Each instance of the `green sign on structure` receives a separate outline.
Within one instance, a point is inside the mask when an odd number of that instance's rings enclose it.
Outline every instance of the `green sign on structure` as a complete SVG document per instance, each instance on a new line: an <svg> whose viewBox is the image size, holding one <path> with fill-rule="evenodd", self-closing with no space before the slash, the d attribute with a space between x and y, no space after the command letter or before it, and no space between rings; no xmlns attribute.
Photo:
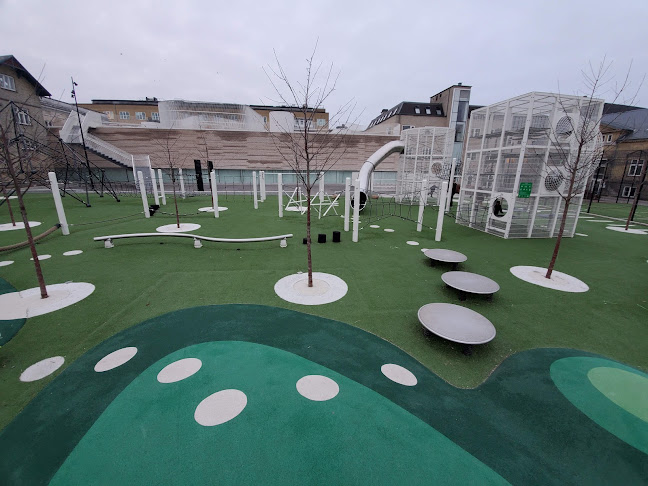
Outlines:
<svg viewBox="0 0 648 486"><path fill-rule="evenodd" d="M529 198L531 194L532 188L532 183L528 183L522 182L524 183L520 183L518 197L523 198Z"/></svg>

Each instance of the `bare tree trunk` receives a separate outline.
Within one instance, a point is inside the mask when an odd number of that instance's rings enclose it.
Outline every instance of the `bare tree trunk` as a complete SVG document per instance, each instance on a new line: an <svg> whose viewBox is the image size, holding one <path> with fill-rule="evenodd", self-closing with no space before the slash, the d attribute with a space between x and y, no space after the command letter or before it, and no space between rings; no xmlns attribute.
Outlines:
<svg viewBox="0 0 648 486"><path fill-rule="evenodd" d="M16 226L16 222L15 219L11 205L8 194L6 193L6 189L4 185L2 187L2 192L6 202L8 209L11 221L13 226Z"/></svg>
<svg viewBox="0 0 648 486"><path fill-rule="evenodd" d="M308 277L308 287L313 287L312 266L311 243L311 206L310 202L311 198L311 188L310 183L306 184L307 200L307 222L306 226L307 232L307 255ZM307 173L308 180L310 179Z"/></svg>
<svg viewBox="0 0 648 486"><path fill-rule="evenodd" d="M559 231L554 249L551 260L546 273L545 278L550 279L552 274L559 251L565 226L568 213L569 206L571 201L571 197L568 197L565 200L565 204L562 215L561 220ZM572 194L576 173L573 171L570 178L570 184L568 192L567 191L568 196Z"/></svg>
<svg viewBox="0 0 648 486"><path fill-rule="evenodd" d="M171 168L172 177L172 181L173 195L175 208L176 218L177 228L180 229L179 212L177 202L176 191L175 182L175 178L173 175L173 168Z"/></svg>

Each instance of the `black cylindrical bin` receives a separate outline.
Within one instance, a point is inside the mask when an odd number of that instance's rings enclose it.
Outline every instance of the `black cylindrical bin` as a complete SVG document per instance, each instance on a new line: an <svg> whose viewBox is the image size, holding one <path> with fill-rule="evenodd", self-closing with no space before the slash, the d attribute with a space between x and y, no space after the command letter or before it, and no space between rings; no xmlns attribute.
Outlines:
<svg viewBox="0 0 648 486"><path fill-rule="evenodd" d="M318 243L326 243L326 234L318 234Z"/></svg>
<svg viewBox="0 0 648 486"><path fill-rule="evenodd" d="M332 241L335 242L341 242L341 235L340 231L333 231L333 237Z"/></svg>

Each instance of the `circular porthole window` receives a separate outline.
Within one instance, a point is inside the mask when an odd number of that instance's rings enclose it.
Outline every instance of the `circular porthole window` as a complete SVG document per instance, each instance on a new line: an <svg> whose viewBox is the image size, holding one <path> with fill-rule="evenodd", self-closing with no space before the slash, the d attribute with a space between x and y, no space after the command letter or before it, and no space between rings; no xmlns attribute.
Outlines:
<svg viewBox="0 0 648 486"><path fill-rule="evenodd" d="M441 175L442 171L442 164L438 162L436 162L432 164L431 169L431 173L436 176L437 176Z"/></svg>
<svg viewBox="0 0 648 486"><path fill-rule="evenodd" d="M508 210L508 204L505 198L499 197L493 201L492 206L492 211L494 216L500 218L505 216Z"/></svg>
<svg viewBox="0 0 648 486"><path fill-rule="evenodd" d="M553 173L546 176L544 184L547 191L557 191L560 187L564 179L561 173Z"/></svg>
<svg viewBox="0 0 648 486"><path fill-rule="evenodd" d="M556 136L561 139L565 139L569 137L572 133L574 129L572 119L568 116L563 116L558 122L556 126Z"/></svg>

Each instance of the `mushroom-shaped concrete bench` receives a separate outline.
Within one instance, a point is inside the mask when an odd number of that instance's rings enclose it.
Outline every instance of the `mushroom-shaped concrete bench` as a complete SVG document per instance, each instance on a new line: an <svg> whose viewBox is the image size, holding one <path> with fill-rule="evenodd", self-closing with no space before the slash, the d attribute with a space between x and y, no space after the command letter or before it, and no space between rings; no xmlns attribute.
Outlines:
<svg viewBox="0 0 648 486"><path fill-rule="evenodd" d="M431 333L453 342L464 344L463 354L472 355L472 346L489 342L495 337L496 331L492 323L482 315L465 307L446 303L431 303L421 307L418 312L418 318L427 334Z"/></svg>
<svg viewBox="0 0 648 486"><path fill-rule="evenodd" d="M430 259L430 263L432 267L436 262L453 263L453 270L457 269L458 264L467 260L467 257L463 254L452 250L444 249L429 249L424 252L424 255Z"/></svg>
<svg viewBox="0 0 648 486"><path fill-rule="evenodd" d="M488 300L492 300L492 295L501 288L496 282L489 278L475 273L459 271L451 271L443 274L441 278L446 285L459 291L459 301L465 301L468 293L474 294L487 295Z"/></svg>

